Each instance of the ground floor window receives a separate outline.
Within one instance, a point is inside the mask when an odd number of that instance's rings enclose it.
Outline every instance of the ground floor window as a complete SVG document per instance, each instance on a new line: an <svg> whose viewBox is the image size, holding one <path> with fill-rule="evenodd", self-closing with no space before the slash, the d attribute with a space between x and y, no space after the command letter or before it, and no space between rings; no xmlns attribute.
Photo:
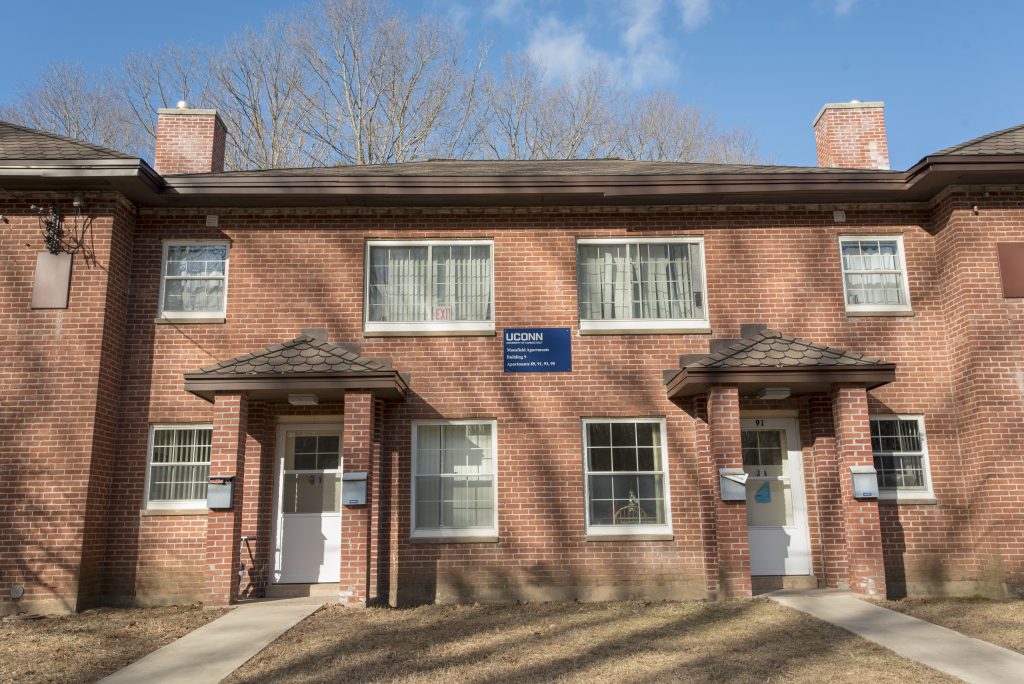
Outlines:
<svg viewBox="0 0 1024 684"><path fill-rule="evenodd" d="M931 495L931 487L923 420L922 416L875 416L870 419L872 446L881 497L886 498L897 498L901 496Z"/></svg>
<svg viewBox="0 0 1024 684"><path fill-rule="evenodd" d="M190 508L205 509L212 443L212 425L157 425L151 426L146 504L148 508Z"/></svg>
<svg viewBox="0 0 1024 684"><path fill-rule="evenodd" d="M667 498L664 423L663 419L585 419L583 426L587 529L587 534L616 534L670 532Z"/></svg>
<svg viewBox="0 0 1024 684"><path fill-rule="evenodd" d="M413 427L413 536L429 537L440 536L496 536L496 423L492 421L452 421L448 422L416 422Z"/></svg>

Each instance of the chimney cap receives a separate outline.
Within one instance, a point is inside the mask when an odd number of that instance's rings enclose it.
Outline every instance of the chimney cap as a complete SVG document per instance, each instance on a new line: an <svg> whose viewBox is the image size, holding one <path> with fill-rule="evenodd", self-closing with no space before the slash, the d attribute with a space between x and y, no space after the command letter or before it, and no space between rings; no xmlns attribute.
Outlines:
<svg viewBox="0 0 1024 684"><path fill-rule="evenodd" d="M176 104L176 109L188 109L189 107L187 101L183 100L179 100Z"/></svg>
<svg viewBox="0 0 1024 684"><path fill-rule="evenodd" d="M812 123L812 127L817 125L820 119L828 109L834 109L874 108L884 108L884 101L868 101L852 100L848 102L834 103L827 103L819 110Z"/></svg>

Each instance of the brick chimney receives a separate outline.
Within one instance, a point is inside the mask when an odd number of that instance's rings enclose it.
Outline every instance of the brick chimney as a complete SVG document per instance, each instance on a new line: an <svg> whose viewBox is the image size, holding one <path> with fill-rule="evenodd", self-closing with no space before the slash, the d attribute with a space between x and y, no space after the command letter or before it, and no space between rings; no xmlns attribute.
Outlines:
<svg viewBox="0 0 1024 684"><path fill-rule="evenodd" d="M191 109L183 100L176 108L162 108L158 110L157 129L154 164L155 170L164 175L175 174L220 172L224 170L226 127L214 109Z"/></svg>
<svg viewBox="0 0 1024 684"><path fill-rule="evenodd" d="M876 169L889 169L889 158L884 116L884 102L862 102L854 100L847 103L833 103L825 104L814 119L813 125L819 166L830 167Z"/></svg>

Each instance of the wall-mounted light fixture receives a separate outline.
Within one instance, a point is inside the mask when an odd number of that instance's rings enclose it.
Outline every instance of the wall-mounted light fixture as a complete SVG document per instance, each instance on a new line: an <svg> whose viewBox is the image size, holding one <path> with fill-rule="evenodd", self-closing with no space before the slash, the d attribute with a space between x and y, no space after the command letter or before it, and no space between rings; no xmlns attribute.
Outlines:
<svg viewBox="0 0 1024 684"><path fill-rule="evenodd" d="M791 395L791 391L789 387L767 387L760 390L756 396L760 399L775 400L786 399Z"/></svg>
<svg viewBox="0 0 1024 684"><path fill-rule="evenodd" d="M309 393L311 394L288 394L288 403L294 406L317 406L319 403L318 395Z"/></svg>

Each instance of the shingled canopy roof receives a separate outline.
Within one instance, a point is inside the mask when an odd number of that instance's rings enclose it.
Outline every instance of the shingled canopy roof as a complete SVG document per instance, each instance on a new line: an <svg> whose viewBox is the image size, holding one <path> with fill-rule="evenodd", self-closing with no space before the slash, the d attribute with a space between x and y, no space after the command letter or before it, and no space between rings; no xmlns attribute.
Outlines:
<svg viewBox="0 0 1024 684"><path fill-rule="evenodd" d="M792 394L826 391L836 384L859 384L871 389L895 380L895 365L857 353L810 342L772 330L763 329L706 356L683 358L681 368L666 380L670 399L704 393L711 385L737 385L743 394L755 394L766 387L788 387Z"/></svg>
<svg viewBox="0 0 1024 684"><path fill-rule="evenodd" d="M285 401L288 394L313 393L321 399L340 399L346 390L369 390L384 398L404 398L408 387L408 380L391 366L390 361L363 357L346 347L303 334L293 340L220 362L185 375L185 389L211 402L218 391L246 391L253 400Z"/></svg>
<svg viewBox="0 0 1024 684"><path fill-rule="evenodd" d="M933 154L934 156L943 155L965 156L970 155L1024 155L1024 124L984 135L979 137L944 149Z"/></svg>

